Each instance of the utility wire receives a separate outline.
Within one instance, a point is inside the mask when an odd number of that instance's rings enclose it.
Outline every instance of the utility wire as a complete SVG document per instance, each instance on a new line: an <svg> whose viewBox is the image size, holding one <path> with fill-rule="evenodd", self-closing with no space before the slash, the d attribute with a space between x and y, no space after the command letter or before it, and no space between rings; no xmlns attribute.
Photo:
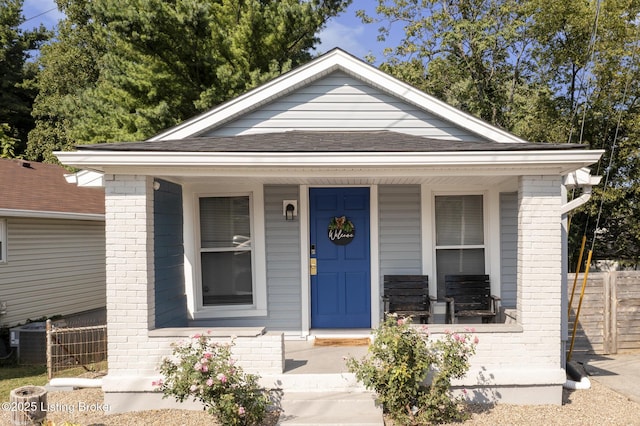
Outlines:
<svg viewBox="0 0 640 426"><path fill-rule="evenodd" d="M624 111L623 108L619 108L618 115L614 137L612 144L610 156L603 187L603 194L606 192L613 163L613 160L617 146L617 141L621 125L622 116ZM605 196L600 199L600 204L592 241L591 250L593 250L602 213ZM627 99L628 90L632 79L631 76L631 72L628 72L625 86L621 100L621 105L624 105ZM630 63L634 65L638 51L638 44L637 37L640 28L636 27L636 37L634 41L635 45L632 55Z"/></svg>
<svg viewBox="0 0 640 426"><path fill-rule="evenodd" d="M57 7L54 7L50 9L41 13L24 20L23 23L25 23L39 17L49 13L53 11L57 10Z"/></svg>
<svg viewBox="0 0 640 426"><path fill-rule="evenodd" d="M595 16L588 48L589 58L588 64L594 64L595 48L597 37L597 31L599 23L600 10L601 0L596 1L596 7ZM582 143L586 111L590 95L586 87L592 79L591 77L584 77L581 81L580 87L578 93L577 100L584 93L586 97L583 106L583 115L579 139L579 143ZM574 120L578 111L578 104L576 100L570 120L570 129L568 143L570 143L573 136L574 124ZM585 65L584 73L587 73L587 66Z"/></svg>

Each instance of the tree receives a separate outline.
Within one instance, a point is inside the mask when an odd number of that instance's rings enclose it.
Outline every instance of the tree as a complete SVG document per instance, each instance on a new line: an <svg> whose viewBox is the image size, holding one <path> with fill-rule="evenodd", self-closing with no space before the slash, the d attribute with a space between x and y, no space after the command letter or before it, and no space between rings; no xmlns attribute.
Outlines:
<svg viewBox="0 0 640 426"><path fill-rule="evenodd" d="M640 96L640 20L640 0L594 0L578 2L550 2L546 0L461 0L456 2L431 0L379 0L375 18L359 11L363 22L380 22L380 38L383 42L394 26L401 25L404 35L398 45L386 48L382 68L443 100L531 141L578 142L606 151L600 164L594 167L594 173L608 175L607 187L596 188L591 202L572 220L571 252L576 253L583 233L594 241L594 258L624 259L637 265L640 254L640 202L640 144L638 100Z"/></svg>
<svg viewBox="0 0 640 426"><path fill-rule="evenodd" d="M70 149L72 144L141 140L223 102L310 59L310 50L318 40L315 35L325 24L328 18L337 14L349 4L351 0L277 0L130 0L125 2L110 0L67 0L66 8L76 7L86 11L86 16L68 16L64 34L42 53L43 73L38 83L42 91L37 101L35 111L39 120L37 132L33 132L29 142L32 155L51 158L49 153L55 149ZM70 88L57 83L50 89L52 79L69 80L74 70L71 61L59 62L56 58L59 52L75 51L86 51L88 73ZM47 142L47 134L56 132L61 136L51 144Z"/></svg>
<svg viewBox="0 0 640 426"><path fill-rule="evenodd" d="M33 128L34 122L30 114L32 104L35 97L35 91L29 82L37 72L33 63L28 62L30 55L29 51L37 48L50 34L42 27L30 31L26 31L19 28L25 20L21 13L23 0L0 0L0 157L10 158L22 156L26 145L28 132Z"/></svg>
<svg viewBox="0 0 640 426"><path fill-rule="evenodd" d="M454 2L433 0L401 0L390 2L379 0L376 10L378 17L367 16L364 11L357 12L364 22L376 22L381 24L379 40L384 41L396 25L402 25L404 34L398 46L386 48L384 52L386 59L381 68L449 103L495 124L507 128L512 127L512 115L520 93L522 99L529 99L529 94L522 93L526 88L526 56L530 49L530 38L526 32L527 24L526 4L516 0L463 0Z"/></svg>

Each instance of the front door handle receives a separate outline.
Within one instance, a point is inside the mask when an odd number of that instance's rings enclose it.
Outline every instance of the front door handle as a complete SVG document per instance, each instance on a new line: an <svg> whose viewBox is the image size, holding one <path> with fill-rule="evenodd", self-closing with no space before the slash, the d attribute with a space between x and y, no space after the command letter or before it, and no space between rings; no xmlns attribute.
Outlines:
<svg viewBox="0 0 640 426"><path fill-rule="evenodd" d="M310 275L314 276L317 275L317 259L315 258L310 258L310 268L309 266L310 271Z"/></svg>

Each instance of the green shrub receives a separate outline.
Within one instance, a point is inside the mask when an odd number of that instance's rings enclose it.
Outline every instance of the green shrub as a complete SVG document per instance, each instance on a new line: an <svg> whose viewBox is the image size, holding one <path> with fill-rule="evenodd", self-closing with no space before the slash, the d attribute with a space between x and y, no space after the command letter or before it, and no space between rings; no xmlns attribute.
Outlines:
<svg viewBox="0 0 640 426"><path fill-rule="evenodd" d="M366 387L376 392L378 401L395 422L405 425L417 425L465 420L468 416L462 409L462 398L455 398L451 391L451 380L463 377L470 368L469 359L475 352L477 338L472 338L469 334L449 333L438 339L430 339L424 326L421 330L409 324L408 320L389 315L387 319L375 332L375 338L366 357L359 361L352 357L347 360L347 366Z"/></svg>
<svg viewBox="0 0 640 426"><path fill-rule="evenodd" d="M211 341L207 336L195 335L189 341L173 345L173 356L163 360L159 369L165 379L152 383L164 393L164 397L172 396L180 402L190 398L201 401L209 412L214 415L224 425L251 425L258 424L264 419L269 400L265 391L258 386L258 376L246 373L231 358L231 344L219 344Z"/></svg>

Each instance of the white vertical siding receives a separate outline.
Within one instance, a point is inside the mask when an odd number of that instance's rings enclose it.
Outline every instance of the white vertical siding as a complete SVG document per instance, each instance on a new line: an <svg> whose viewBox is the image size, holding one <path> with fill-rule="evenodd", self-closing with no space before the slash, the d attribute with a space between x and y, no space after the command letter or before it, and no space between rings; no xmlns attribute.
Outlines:
<svg viewBox="0 0 640 426"><path fill-rule="evenodd" d="M235 120L229 122L209 132L203 136L230 136L255 133L278 132L293 130L326 130L365 131L388 130L434 138L462 140L478 140L482 138L465 130L446 120L441 119L399 99L385 93L381 90L370 86L342 72L335 72L330 75L266 105Z"/></svg>
<svg viewBox="0 0 640 426"><path fill-rule="evenodd" d="M517 299L517 219L518 213L517 208L518 196L516 192L513 193L500 193L500 235L501 281L501 298L502 306L509 308L515 308Z"/></svg>
<svg viewBox="0 0 640 426"><path fill-rule="evenodd" d="M8 229L7 264L0 264L0 301L7 303L7 314L0 317L0 325L9 326L45 316L64 315L106 306L105 269L105 221L90 221L51 219L7 218Z"/></svg>

